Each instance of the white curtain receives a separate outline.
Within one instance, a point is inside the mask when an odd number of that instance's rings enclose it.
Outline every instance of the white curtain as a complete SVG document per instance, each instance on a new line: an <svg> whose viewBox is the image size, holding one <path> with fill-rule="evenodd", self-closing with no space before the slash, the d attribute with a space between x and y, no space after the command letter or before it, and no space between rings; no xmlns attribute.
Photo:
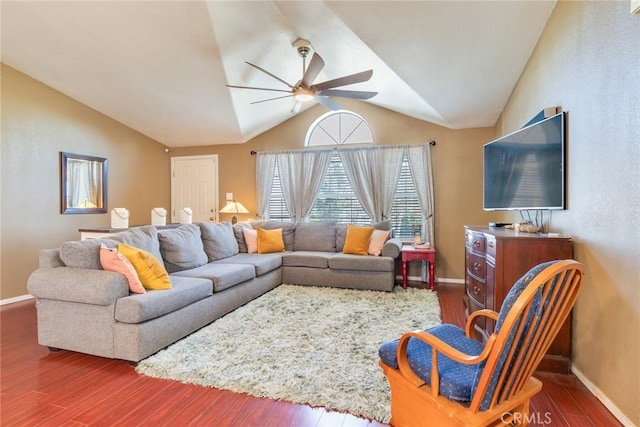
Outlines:
<svg viewBox="0 0 640 427"><path fill-rule="evenodd" d="M290 215L294 222L307 220L327 171L332 150L314 150L312 151L297 151L276 153L276 159L280 176L284 200Z"/></svg>
<svg viewBox="0 0 640 427"><path fill-rule="evenodd" d="M257 200L257 214L260 219L268 219L269 202L272 188L276 162L276 153L257 153L256 166L257 171L256 178Z"/></svg>
<svg viewBox="0 0 640 427"><path fill-rule="evenodd" d="M101 183L102 177L102 164L98 162L81 159L67 159L67 183L68 187L67 202L67 206L72 207L102 207L102 187Z"/></svg>
<svg viewBox="0 0 640 427"><path fill-rule="evenodd" d="M405 146L386 146L384 147L372 147L361 149L344 149L339 151L344 169L356 196L366 212L375 223L389 218L401 169Z"/></svg>
<svg viewBox="0 0 640 427"><path fill-rule="evenodd" d="M342 149L339 153L345 173L358 200L367 214L371 217L373 221L380 221L375 217L380 216L376 204L374 171L374 151L370 149L351 149L353 150Z"/></svg>
<svg viewBox="0 0 640 427"><path fill-rule="evenodd" d="M377 172L374 175L377 200L376 201L377 209L380 214L380 218L376 217L375 221L381 221L389 219L393 202L394 202L397 185L399 179L406 147L398 146L387 146L380 150L375 150L375 167Z"/></svg>
<svg viewBox="0 0 640 427"><path fill-rule="evenodd" d="M435 241L434 236L434 212L433 181L430 149L430 145L426 144L422 145L412 146L407 147L407 156L413 179L417 192L423 216L422 239L428 241L433 245Z"/></svg>

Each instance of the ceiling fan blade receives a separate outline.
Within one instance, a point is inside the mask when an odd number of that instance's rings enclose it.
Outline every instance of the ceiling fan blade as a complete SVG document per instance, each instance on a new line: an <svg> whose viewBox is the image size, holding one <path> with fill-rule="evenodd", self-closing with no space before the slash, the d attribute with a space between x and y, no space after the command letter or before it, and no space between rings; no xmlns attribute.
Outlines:
<svg viewBox="0 0 640 427"><path fill-rule="evenodd" d="M285 81L275 75L260 67L251 63L247 62L245 62L249 65L259 70L273 78L281 82L292 89L295 87L291 85Z"/></svg>
<svg viewBox="0 0 640 427"><path fill-rule="evenodd" d="M289 94L291 95L288 95L277 97L267 99L251 102L249 103L252 104L256 104L265 102L275 100L286 98L293 97L293 94Z"/></svg>
<svg viewBox="0 0 640 427"><path fill-rule="evenodd" d="M311 89L315 89L316 91L320 91L337 87L368 81L372 76L374 70L365 71L327 81L312 86Z"/></svg>
<svg viewBox="0 0 640 427"><path fill-rule="evenodd" d="M329 89L330 90L323 90L317 93L317 95L338 97L358 99L369 99L377 95L377 92L363 91L338 90L334 89L333 90Z"/></svg>
<svg viewBox="0 0 640 427"><path fill-rule="evenodd" d="M297 101L296 102L291 110L291 113L297 113L301 110L303 103L304 102Z"/></svg>
<svg viewBox="0 0 640 427"><path fill-rule="evenodd" d="M269 91L281 92L288 93L292 93L292 91L280 89L263 88L257 87L240 86L236 85L225 85L226 87L244 89L260 90Z"/></svg>
<svg viewBox="0 0 640 427"><path fill-rule="evenodd" d="M313 83L323 68L325 64L322 58L318 54L314 52L313 56L307 69L304 73L304 75L301 82L304 87L309 88Z"/></svg>
<svg viewBox="0 0 640 427"><path fill-rule="evenodd" d="M322 96L315 96L317 97L313 98L326 107L334 111L335 111L343 109L342 106L326 97Z"/></svg>

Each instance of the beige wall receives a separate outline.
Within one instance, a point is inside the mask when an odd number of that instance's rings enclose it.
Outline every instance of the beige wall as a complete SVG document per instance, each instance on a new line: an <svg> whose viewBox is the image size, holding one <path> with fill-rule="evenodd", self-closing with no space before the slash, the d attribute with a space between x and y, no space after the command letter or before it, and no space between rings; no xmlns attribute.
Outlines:
<svg viewBox="0 0 640 427"><path fill-rule="evenodd" d="M60 215L60 177L59 152L64 151L108 158L108 207L127 207L131 213L131 224L149 223L151 209L155 206L170 206L169 155L164 152L164 146L3 64L1 71L2 108L1 211L1 300L27 294L26 280L38 264L39 249L59 247L63 241L79 239L79 228L93 226L110 226L110 214L72 215Z"/></svg>
<svg viewBox="0 0 640 427"><path fill-rule="evenodd" d="M561 106L568 114L568 137L567 210L554 212L550 226L552 231L574 236L575 257L586 265L586 275L574 315L574 366L635 424L640 426L640 362L640 206L640 15L630 15L628 2L563 2L558 3L526 68L504 111L497 128L502 133L516 129L544 107Z"/></svg>
<svg viewBox="0 0 640 427"><path fill-rule="evenodd" d="M496 218L499 214L482 212L482 145L494 137L494 128L484 128L460 130L451 130L362 102L341 100L344 107L363 116L372 128L376 144L413 144L435 140L438 144L431 150L434 174L436 217L436 234L434 246L438 252L437 259L437 276L443 278L464 279L463 224L484 224ZM256 210L255 177L255 157L250 155L250 151L265 151L303 148L307 130L316 119L327 111L324 107L316 106L253 139L245 144L172 149L171 156L214 154L219 155L220 206L224 206L225 193L230 192L254 214ZM414 262L410 275L420 275ZM241 221L252 215L237 215ZM220 220L230 220L222 214Z"/></svg>

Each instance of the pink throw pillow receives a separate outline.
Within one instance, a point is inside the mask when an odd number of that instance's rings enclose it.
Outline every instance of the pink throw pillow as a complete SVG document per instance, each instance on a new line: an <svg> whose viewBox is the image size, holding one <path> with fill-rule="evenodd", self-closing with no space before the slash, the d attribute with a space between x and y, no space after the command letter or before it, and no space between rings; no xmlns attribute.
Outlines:
<svg viewBox="0 0 640 427"><path fill-rule="evenodd" d="M257 230L253 229L243 228L243 232L248 253L258 253L257 234Z"/></svg>
<svg viewBox="0 0 640 427"><path fill-rule="evenodd" d="M146 292L138 276L134 267L128 259L118 252L117 248L109 248L102 244L100 250L100 260L103 270L117 272L125 275L128 281L130 291L134 293L144 293Z"/></svg>
<svg viewBox="0 0 640 427"><path fill-rule="evenodd" d="M390 230L381 230L375 229L371 236L368 251L369 255L380 256L382 249L388 238L390 234Z"/></svg>

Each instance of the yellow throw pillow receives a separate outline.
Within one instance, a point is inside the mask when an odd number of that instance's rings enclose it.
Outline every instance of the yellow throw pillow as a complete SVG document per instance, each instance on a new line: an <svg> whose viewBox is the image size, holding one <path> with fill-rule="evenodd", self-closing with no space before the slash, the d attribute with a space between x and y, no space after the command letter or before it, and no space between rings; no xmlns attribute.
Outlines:
<svg viewBox="0 0 640 427"><path fill-rule="evenodd" d="M384 245L388 239L390 234L390 230L380 230L376 229L372 233L368 250L369 255L380 256L382 249Z"/></svg>
<svg viewBox="0 0 640 427"><path fill-rule="evenodd" d="M267 230L257 227L257 251L262 254L265 253L284 252L284 244L282 234L282 228Z"/></svg>
<svg viewBox="0 0 640 427"><path fill-rule="evenodd" d="M347 254L364 255L368 255L369 244L371 236L374 230L374 227L367 227L351 225L348 225L344 244L343 253Z"/></svg>
<svg viewBox="0 0 640 427"><path fill-rule="evenodd" d="M171 289L172 285L167 272L156 257L146 251L124 244L118 244L118 251L128 259L134 267L142 284L145 289L154 290Z"/></svg>

